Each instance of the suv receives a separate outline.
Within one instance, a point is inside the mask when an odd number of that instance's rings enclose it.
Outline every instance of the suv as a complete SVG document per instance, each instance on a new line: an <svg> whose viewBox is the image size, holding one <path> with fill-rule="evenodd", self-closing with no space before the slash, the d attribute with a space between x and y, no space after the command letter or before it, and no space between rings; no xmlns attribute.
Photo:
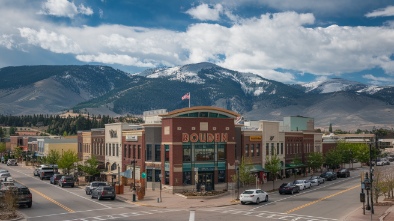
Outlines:
<svg viewBox="0 0 394 221"><path fill-rule="evenodd" d="M107 182L99 181L94 181L90 183L89 182L89 186L88 184L85 188L86 195L91 195L93 190L100 186L108 186L108 183Z"/></svg>
<svg viewBox="0 0 394 221"><path fill-rule="evenodd" d="M8 159L7 164L7 166L17 166L17 162L16 159Z"/></svg>
<svg viewBox="0 0 394 221"><path fill-rule="evenodd" d="M67 175L67 176L64 175L59 179L58 184L58 185L62 187L63 188L65 186L69 186L73 188L75 184L74 185L74 180L73 176L71 176Z"/></svg>

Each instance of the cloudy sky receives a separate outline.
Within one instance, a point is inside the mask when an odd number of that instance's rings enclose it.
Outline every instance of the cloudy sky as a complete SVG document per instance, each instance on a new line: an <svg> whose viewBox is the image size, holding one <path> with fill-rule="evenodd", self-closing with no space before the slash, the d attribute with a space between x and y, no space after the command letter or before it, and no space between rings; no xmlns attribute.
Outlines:
<svg viewBox="0 0 394 221"><path fill-rule="evenodd" d="M299 83L334 77L339 77L366 83L394 86L394 0L213 0L209 1L167 0L0 0L0 67L26 65L87 64L108 65L130 73L134 73L150 68L166 66L170 67L207 61L234 70L259 74L266 78L286 83Z"/></svg>

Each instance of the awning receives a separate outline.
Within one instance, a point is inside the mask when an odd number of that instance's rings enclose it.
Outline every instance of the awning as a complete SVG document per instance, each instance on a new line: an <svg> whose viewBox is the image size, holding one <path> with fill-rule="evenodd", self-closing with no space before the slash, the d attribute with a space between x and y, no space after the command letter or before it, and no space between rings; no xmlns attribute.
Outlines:
<svg viewBox="0 0 394 221"><path fill-rule="evenodd" d="M264 172L270 172L268 171L259 164L253 164L251 169L250 172L254 172L254 173L263 171Z"/></svg>
<svg viewBox="0 0 394 221"><path fill-rule="evenodd" d="M292 164L285 164L285 169L289 169L296 168L304 167L307 165L301 164L296 164L290 163Z"/></svg>

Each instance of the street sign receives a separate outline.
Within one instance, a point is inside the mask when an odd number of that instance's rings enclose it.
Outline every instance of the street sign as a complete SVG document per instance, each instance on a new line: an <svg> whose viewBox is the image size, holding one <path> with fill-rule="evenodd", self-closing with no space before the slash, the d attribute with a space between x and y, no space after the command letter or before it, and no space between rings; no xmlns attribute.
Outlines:
<svg viewBox="0 0 394 221"><path fill-rule="evenodd" d="M144 171L141 175L141 176L144 180L146 177L146 173Z"/></svg>

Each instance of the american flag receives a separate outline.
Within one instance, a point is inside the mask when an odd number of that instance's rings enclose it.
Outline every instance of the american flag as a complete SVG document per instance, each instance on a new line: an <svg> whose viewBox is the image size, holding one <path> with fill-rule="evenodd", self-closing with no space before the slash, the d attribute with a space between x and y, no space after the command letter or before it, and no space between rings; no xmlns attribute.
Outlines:
<svg viewBox="0 0 394 221"><path fill-rule="evenodd" d="M186 93L183 97L182 95L182 100L189 99L190 99L190 93Z"/></svg>

